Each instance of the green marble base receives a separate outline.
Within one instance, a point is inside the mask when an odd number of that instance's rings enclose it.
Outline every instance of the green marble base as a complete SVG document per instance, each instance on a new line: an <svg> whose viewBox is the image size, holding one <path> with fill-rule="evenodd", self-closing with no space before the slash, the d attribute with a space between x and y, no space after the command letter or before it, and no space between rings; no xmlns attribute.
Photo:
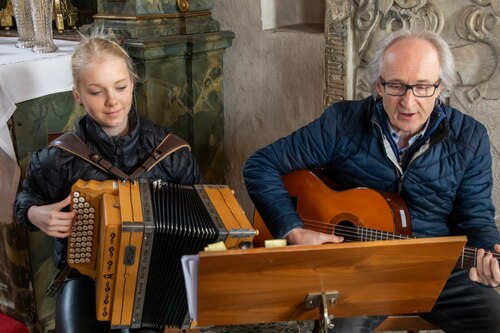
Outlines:
<svg viewBox="0 0 500 333"><path fill-rule="evenodd" d="M48 145L48 135L51 133L58 133L72 130L74 122L77 118L86 112L76 104L71 92L64 92L62 93L54 94L23 102L16 105L17 108L13 116L13 139L19 164L21 168L21 175L24 176L27 164L33 153L37 150Z"/></svg>
<svg viewBox="0 0 500 333"><path fill-rule="evenodd" d="M209 15L172 17L170 18L160 18L143 20L139 19L125 19L114 16L96 15L94 22L91 26L85 26L79 29L85 33L97 27L101 27L106 31L112 30L116 36L134 39L155 39L159 37L187 34L194 34L211 32L215 32L219 30L219 23Z"/></svg>
<svg viewBox="0 0 500 333"><path fill-rule="evenodd" d="M27 232L13 224L0 224L0 312L17 320L23 323L31 329L37 326L37 316L32 281L32 277L29 258L29 252L27 248ZM2 328L0 326L0 333Z"/></svg>
<svg viewBox="0 0 500 333"><path fill-rule="evenodd" d="M29 243L30 253L31 264L33 275L33 288L39 325L42 326L44 331L55 328L55 312L56 296L51 297L46 295L47 290L53 281L59 271L56 267L52 260L53 246L53 238L48 236L40 231L29 233Z"/></svg>
<svg viewBox="0 0 500 333"><path fill-rule="evenodd" d="M54 320L55 298L46 296L45 292L52 281L57 271L51 259L53 244L52 238L41 232L28 232L14 225L0 225L0 244L8 244L7 252L1 251L4 246L0 247L0 254L1 272L7 273L14 287L11 295L5 298L15 302L15 309L21 313L16 317L30 327L30 332L45 332L55 327ZM17 104L17 108L12 118L12 132L14 145L21 170L21 176L24 177L29 160L34 152L48 145L48 134L53 133L58 133L71 130L75 119L85 112L76 104L70 91L45 96ZM0 312L9 313L4 310L0 304ZM0 291L0 301L5 296ZM21 276L22 282L17 281ZM0 282L4 279L0 275ZM12 254L18 254L14 258Z"/></svg>
<svg viewBox="0 0 500 333"><path fill-rule="evenodd" d="M82 27L83 31L97 27L102 28L106 31L112 30L115 35L125 38L140 39L156 39L160 37L173 35L206 33L220 31L219 23L213 19L210 12L213 7L213 0L166 0L162 1L148 0L130 0L114 1L98 0L97 5L98 11L94 18L94 22L91 27Z"/></svg>
<svg viewBox="0 0 500 333"><path fill-rule="evenodd" d="M116 0L112 1L106 0L97 0L98 13L105 14L110 14L136 16L170 14L188 12L207 11L213 9L213 0L164 0L160 1L156 0Z"/></svg>
<svg viewBox="0 0 500 333"><path fill-rule="evenodd" d="M142 115L160 125L173 128L176 133L188 141L199 163L206 181L212 183L224 183L225 179L223 90L223 54L225 49L231 45L234 33L226 30L213 33L169 36L155 40L136 40L128 39L124 41L124 46L134 60L142 82L138 83L136 91L138 108Z"/></svg>

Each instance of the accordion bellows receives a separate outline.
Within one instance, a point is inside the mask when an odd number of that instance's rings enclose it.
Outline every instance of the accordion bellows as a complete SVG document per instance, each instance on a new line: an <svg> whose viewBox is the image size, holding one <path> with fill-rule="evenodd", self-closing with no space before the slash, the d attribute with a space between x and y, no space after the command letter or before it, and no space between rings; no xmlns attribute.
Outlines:
<svg viewBox="0 0 500 333"><path fill-rule="evenodd" d="M96 315L98 320L109 321L112 328L137 328L141 327L160 328L180 328L189 323L188 308L180 259L183 255L199 253L209 244L223 241L228 249L252 242L255 231L235 198L231 189L224 185L184 185L172 184L161 181L141 180L136 182L124 181L79 181L72 187L73 209L78 214L69 241L67 257L68 264L82 274L92 277L96 283Z"/></svg>

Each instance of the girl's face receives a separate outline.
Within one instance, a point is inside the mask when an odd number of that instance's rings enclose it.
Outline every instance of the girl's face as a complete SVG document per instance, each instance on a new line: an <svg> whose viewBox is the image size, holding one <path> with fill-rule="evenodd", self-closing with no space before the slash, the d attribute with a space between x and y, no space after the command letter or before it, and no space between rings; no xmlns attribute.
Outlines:
<svg viewBox="0 0 500 333"><path fill-rule="evenodd" d="M110 136L126 135L128 132L128 115L132 106L133 92L134 85L128 70L125 60L115 57L107 57L96 61L87 69L82 73L80 81L77 86L73 88L73 94L77 102L83 105L90 117L100 124L105 132Z"/></svg>

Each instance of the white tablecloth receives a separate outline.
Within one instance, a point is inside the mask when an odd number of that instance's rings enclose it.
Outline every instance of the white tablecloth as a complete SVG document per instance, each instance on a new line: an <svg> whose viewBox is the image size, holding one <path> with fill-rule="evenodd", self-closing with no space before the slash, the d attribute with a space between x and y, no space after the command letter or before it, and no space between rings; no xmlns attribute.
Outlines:
<svg viewBox="0 0 500 333"><path fill-rule="evenodd" d="M76 42L59 40L54 40L59 49L55 52L47 54L37 54L28 49L20 49L15 47L16 38L8 37L0 37L0 223L13 223L13 205L20 178L20 169L18 165L9 131L7 126L7 122L15 111L17 103L47 95L72 90L70 59Z"/></svg>

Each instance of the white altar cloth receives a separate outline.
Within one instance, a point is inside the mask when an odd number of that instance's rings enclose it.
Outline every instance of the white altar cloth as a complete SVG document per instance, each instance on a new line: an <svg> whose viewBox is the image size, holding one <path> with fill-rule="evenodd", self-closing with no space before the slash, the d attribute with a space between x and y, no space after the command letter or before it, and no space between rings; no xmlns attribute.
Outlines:
<svg viewBox="0 0 500 333"><path fill-rule="evenodd" d="M12 140L6 123L14 113L17 103L47 95L72 90L72 81L70 61L71 55L77 42L58 40L54 41L58 49L55 53L37 54L28 49L15 48L16 37L0 37L0 223L13 223L13 205L20 178L20 170L15 153Z"/></svg>

